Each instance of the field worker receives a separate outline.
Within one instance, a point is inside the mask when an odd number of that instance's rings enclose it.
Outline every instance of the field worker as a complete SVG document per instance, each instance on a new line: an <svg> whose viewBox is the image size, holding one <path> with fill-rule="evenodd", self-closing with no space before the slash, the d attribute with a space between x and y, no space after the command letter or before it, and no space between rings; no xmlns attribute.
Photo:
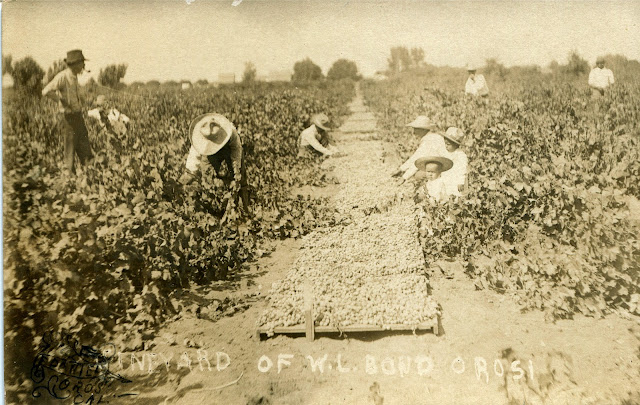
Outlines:
<svg viewBox="0 0 640 405"><path fill-rule="evenodd" d="M82 114L84 100L81 96L77 77L84 69L86 60L83 55L81 50L72 50L67 53L65 60L67 68L56 75L43 89L42 95L56 101L59 105L59 111L63 114L62 129L64 148L64 161L65 169L74 173L74 158L76 154L83 165L93 157L92 149L89 141L87 129Z"/></svg>
<svg viewBox="0 0 640 405"><path fill-rule="evenodd" d="M431 156L427 157L421 157L414 162L417 169L425 173L425 178L427 181L425 188L426 194L438 202L447 201L450 195L459 195L459 193L452 193L446 184L446 180L442 177L441 173L445 172L452 168L453 163L449 158L438 156Z"/></svg>
<svg viewBox="0 0 640 405"><path fill-rule="evenodd" d="M455 194L456 193L463 190L465 186L468 163L468 159L466 154L460 147L464 138L464 133L461 129L454 127L449 127L443 136L448 155L446 155L453 163L453 167L445 173L443 175L443 179L446 183L447 187L451 187L451 193Z"/></svg>
<svg viewBox="0 0 640 405"><path fill-rule="evenodd" d="M329 119L326 114L315 114L311 120L311 126L302 131L299 137L298 144L299 149L298 153L298 157L330 156L340 152L334 144L328 133L330 130L329 123Z"/></svg>
<svg viewBox="0 0 640 405"><path fill-rule="evenodd" d="M465 93L475 96L479 96L484 97L488 96L489 90L485 79L482 74L476 74L477 67L471 64L467 64L467 70L469 75L465 87Z"/></svg>
<svg viewBox="0 0 640 405"><path fill-rule="evenodd" d="M604 95L606 89L615 82L613 74L611 70L605 67L605 61L603 57L598 57L596 61L596 67L593 68L589 74L588 83L592 90L592 97L600 97Z"/></svg>
<svg viewBox="0 0 640 405"><path fill-rule="evenodd" d="M101 128L106 130L111 133L121 136L126 134L130 120L127 116L121 113L116 108L110 108L107 106L106 97L103 95L99 95L96 99L94 105L96 107L88 111L88 116L96 119L100 124Z"/></svg>
<svg viewBox="0 0 640 405"><path fill-rule="evenodd" d="M205 156L216 172L216 177L224 180L227 185L236 178L237 173L240 177L240 193L244 209L248 211L249 205L248 185L241 141L234 125L225 117L216 113L209 113L200 116L192 121L189 131L192 143L186 161L186 170L179 180L183 184L190 184L198 170L203 157ZM229 175L222 177L220 168L224 161Z"/></svg>
<svg viewBox="0 0 640 405"><path fill-rule="evenodd" d="M414 164L418 158L429 156L443 156L447 154L444 140L442 135L431 131L436 129L436 125L427 116L421 115L405 126L413 128L413 134L420 138L420 143L414 154L397 169L392 175L392 177L398 177L402 175L402 184L416 174L418 170Z"/></svg>

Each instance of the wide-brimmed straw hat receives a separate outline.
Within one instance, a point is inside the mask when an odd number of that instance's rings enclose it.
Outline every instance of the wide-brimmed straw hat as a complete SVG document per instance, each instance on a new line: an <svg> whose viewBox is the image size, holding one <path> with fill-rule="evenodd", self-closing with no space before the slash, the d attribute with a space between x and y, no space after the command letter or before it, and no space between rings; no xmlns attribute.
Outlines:
<svg viewBox="0 0 640 405"><path fill-rule="evenodd" d="M226 145L235 129L233 125L228 119L221 115L216 113L209 113L200 116L193 120L190 126L190 130L192 145L199 154L207 156L217 153L220 149ZM212 132L211 123L217 124Z"/></svg>
<svg viewBox="0 0 640 405"><path fill-rule="evenodd" d="M460 146L464 139L464 132L460 129L456 127L449 127L443 136L446 139Z"/></svg>
<svg viewBox="0 0 640 405"><path fill-rule="evenodd" d="M426 129L432 129L436 127L435 123L432 122L427 116L421 115L422 116L418 116L415 120L410 123L406 125L408 127Z"/></svg>
<svg viewBox="0 0 640 405"><path fill-rule="evenodd" d="M321 114L316 114L312 117L311 122L316 126L324 130L330 130L329 124L330 120L326 114L320 113Z"/></svg>
<svg viewBox="0 0 640 405"><path fill-rule="evenodd" d="M80 62L85 61L89 61L83 55L82 51L80 50L72 50L67 52L67 56L64 60L64 61L67 65L71 65Z"/></svg>
<svg viewBox="0 0 640 405"><path fill-rule="evenodd" d="M436 163L440 165L440 172L447 171L453 167L453 161L445 157L435 156L428 156L430 157L425 157L417 159L414 164L419 170L424 171L426 170L426 165L430 163Z"/></svg>

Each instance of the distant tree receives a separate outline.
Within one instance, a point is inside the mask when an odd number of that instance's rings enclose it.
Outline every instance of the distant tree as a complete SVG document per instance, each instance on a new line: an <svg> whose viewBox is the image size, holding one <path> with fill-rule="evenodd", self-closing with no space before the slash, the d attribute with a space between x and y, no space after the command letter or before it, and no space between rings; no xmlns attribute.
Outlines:
<svg viewBox="0 0 640 405"><path fill-rule="evenodd" d="M550 72L554 74L556 74L560 71L560 67L559 63L555 60L554 60L550 62L547 67Z"/></svg>
<svg viewBox="0 0 640 405"><path fill-rule="evenodd" d="M390 73L397 73L408 70L412 67L413 63L409 50L405 47L398 46L391 48L390 55L388 59L388 65Z"/></svg>
<svg viewBox="0 0 640 405"><path fill-rule="evenodd" d="M100 70L98 77L99 84L107 87L114 88L118 87L121 79L125 76L127 69L127 64L120 64L116 65L115 64L107 66L106 68Z"/></svg>
<svg viewBox="0 0 640 405"><path fill-rule="evenodd" d="M147 87L152 88L159 88L161 84L158 80L151 80L146 83L146 85Z"/></svg>
<svg viewBox="0 0 640 405"><path fill-rule="evenodd" d="M2 55L2 75L7 74L11 74L12 70L12 55L8 54L10 55Z"/></svg>
<svg viewBox="0 0 640 405"><path fill-rule="evenodd" d="M208 80L204 79L200 79L195 82L196 86L205 87L208 85Z"/></svg>
<svg viewBox="0 0 640 405"><path fill-rule="evenodd" d="M421 67L424 63L425 54L423 49L421 48L412 48L411 51L411 57L413 64L414 67Z"/></svg>
<svg viewBox="0 0 640 405"><path fill-rule="evenodd" d="M43 85L44 71L32 57L28 56L12 65L13 66L10 73L13 79L15 89L26 94L35 95L39 95Z"/></svg>
<svg viewBox="0 0 640 405"><path fill-rule="evenodd" d="M257 74L257 70L255 65L250 61L249 61L245 63L245 69L243 73L242 83L252 83L256 81Z"/></svg>
<svg viewBox="0 0 640 405"><path fill-rule="evenodd" d="M485 61L486 66L484 70L485 73L494 75L502 79L504 79L508 73L508 69L495 58L490 58Z"/></svg>
<svg viewBox="0 0 640 405"><path fill-rule="evenodd" d="M310 58L305 59L294 64L294 72L292 78L292 82L296 83L299 82L312 81L319 80L323 78L322 70L319 66L312 62Z"/></svg>
<svg viewBox="0 0 640 405"><path fill-rule="evenodd" d="M67 66L63 59L61 59L56 61L52 64L47 71L45 82L48 83L60 72L64 70Z"/></svg>
<svg viewBox="0 0 640 405"><path fill-rule="evenodd" d="M587 73L590 71L589 63L576 52L578 51L572 51L568 57L568 63L565 68L565 71L570 74L577 76Z"/></svg>
<svg viewBox="0 0 640 405"><path fill-rule="evenodd" d="M358 73L358 69L356 63L352 61L345 59L339 59L333 63L327 74L327 78L331 80L350 79L354 80L358 80L362 77Z"/></svg>

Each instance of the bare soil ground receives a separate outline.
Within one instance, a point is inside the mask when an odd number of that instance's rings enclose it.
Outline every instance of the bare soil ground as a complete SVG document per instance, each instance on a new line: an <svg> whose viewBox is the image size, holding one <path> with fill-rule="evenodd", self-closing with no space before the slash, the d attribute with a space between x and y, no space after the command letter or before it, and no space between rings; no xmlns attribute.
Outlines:
<svg viewBox="0 0 640 405"><path fill-rule="evenodd" d="M458 263L443 263L448 277L436 269L429 272L433 295L442 307L442 336L425 333L384 333L317 336L313 343L302 337L278 336L260 341L256 337L256 321L265 306L264 298L272 282L284 277L304 247L304 239L276 242L271 252L254 263L248 263L244 273L231 280L196 289L181 298L185 306L182 318L165 326L144 351L121 354L111 370L132 380L118 388L137 396L124 397L113 403L168 404L496 404L640 404L640 326L636 319L624 319L616 315L601 319L582 317L550 323L539 312L523 313L513 297L489 291L478 291ZM335 136L341 149L351 151L367 148L378 157L368 160L352 160L350 164L359 164L388 174L398 163L394 145L385 144L370 132L376 123L357 98L352 106L353 116ZM347 157L329 159L324 166L335 173L341 184L324 189L308 188L296 192L335 197L335 203L341 203L340 193L358 192L357 179L348 177L355 171L340 171L338 167ZM379 195L390 195L397 191L410 194L411 186L399 187L389 179L379 185ZM331 231L340 232L340 226Z"/></svg>

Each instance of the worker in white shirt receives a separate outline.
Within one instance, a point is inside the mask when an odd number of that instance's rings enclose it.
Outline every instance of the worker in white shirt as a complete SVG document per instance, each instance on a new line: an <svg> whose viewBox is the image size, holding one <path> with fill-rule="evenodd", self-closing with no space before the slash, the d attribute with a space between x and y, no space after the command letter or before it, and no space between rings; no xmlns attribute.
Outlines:
<svg viewBox="0 0 640 405"><path fill-rule="evenodd" d="M477 68L471 64L467 64L467 70L469 75L465 87L465 93L475 96L479 96L484 97L488 96L489 90L485 79L482 74L476 74Z"/></svg>
<svg viewBox="0 0 640 405"><path fill-rule="evenodd" d="M110 108L107 106L106 97L103 95L99 95L96 99L95 103L95 108L89 110L87 115L97 120L102 128L113 134L121 136L126 134L130 120L127 116L121 113L116 108Z"/></svg>
<svg viewBox="0 0 640 405"><path fill-rule="evenodd" d="M449 158L438 156L419 157L415 162L417 169L423 172L427 181L424 187L427 196L433 199L437 202L443 202L448 200L450 195L459 195L459 193L453 191L447 186L447 181L441 174L449 170L453 167L453 163Z"/></svg>
<svg viewBox="0 0 640 405"><path fill-rule="evenodd" d="M605 61L603 57L598 57L596 61L596 67L593 68L589 74L588 83L592 90L592 96L597 97L603 96L606 89L615 82L613 74L611 70L605 67Z"/></svg>
<svg viewBox="0 0 640 405"><path fill-rule="evenodd" d="M417 159L428 156L443 156L447 153L444 140L441 134L434 132L436 125L426 116L422 115L417 117L414 121L405 126L413 128L413 134L420 138L420 143L414 154L401 165L396 171L392 173L392 177L397 177L402 176L402 183L414 176L419 171L414 164Z"/></svg>
<svg viewBox="0 0 640 405"><path fill-rule="evenodd" d="M326 114L316 114L311 119L311 125L301 132L298 141L298 157L329 156L339 153L339 149L334 145L328 133L330 130L329 123L329 119Z"/></svg>
<svg viewBox="0 0 640 405"><path fill-rule="evenodd" d="M245 212L249 209L249 203L248 184L241 140L234 125L224 116L214 113L209 113L200 116L192 121L189 132L192 144L186 160L186 172L180 177L179 182L185 185L191 183L201 164L201 161L205 156L216 172L216 177L223 180L227 185L238 179L240 187L239 191ZM221 170L223 161L226 163L227 172L224 177Z"/></svg>
<svg viewBox="0 0 640 405"><path fill-rule="evenodd" d="M443 136L445 144L448 154L446 155L453 163L453 167L441 176L450 189L452 194L457 194L464 189L466 182L466 177L468 165L468 159L466 154L460 147L464 138L464 133L461 129L454 127L449 127Z"/></svg>

